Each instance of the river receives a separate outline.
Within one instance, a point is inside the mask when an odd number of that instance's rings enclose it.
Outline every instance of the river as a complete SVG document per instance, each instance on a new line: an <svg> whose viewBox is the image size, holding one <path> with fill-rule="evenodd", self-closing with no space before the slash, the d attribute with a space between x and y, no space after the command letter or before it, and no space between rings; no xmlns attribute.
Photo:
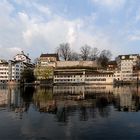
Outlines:
<svg viewBox="0 0 140 140"><path fill-rule="evenodd" d="M140 139L140 87L134 86L126 86L114 87L111 85L89 85L69 86L61 85L63 86L43 87L39 86L35 87L29 86L24 87L4 86L0 86L0 140L92 140L103 139L107 140L114 139L112 140L119 139L123 140L126 139Z"/></svg>

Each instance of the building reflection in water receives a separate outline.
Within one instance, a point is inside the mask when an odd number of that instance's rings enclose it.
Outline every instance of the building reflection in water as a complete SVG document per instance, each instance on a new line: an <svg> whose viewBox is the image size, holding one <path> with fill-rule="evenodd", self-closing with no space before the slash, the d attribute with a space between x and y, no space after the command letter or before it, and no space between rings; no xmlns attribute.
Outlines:
<svg viewBox="0 0 140 140"><path fill-rule="evenodd" d="M140 88L138 88L134 86L126 86L114 87L111 85L87 85L83 86L54 86L51 88L43 87L37 86L39 87L26 87L22 88L18 87L14 87L0 86L0 110L6 109L9 111L14 111L17 117L21 118L22 119L24 112L28 112L29 109L31 105L32 105L35 110L41 113L49 113L54 114L57 121L62 122L68 122L70 116L71 116L75 113L77 113L79 120L84 121L85 121L91 118L102 117L108 117L111 111L112 106L116 108L116 111L139 111L140 107Z"/></svg>
<svg viewBox="0 0 140 140"><path fill-rule="evenodd" d="M9 111L13 111L15 112L17 117L21 119L22 119L23 113L28 111L30 104L32 100L32 98L34 91L32 87L28 88L29 87L23 88L21 88L17 86L0 86L0 108L1 108L0 110L7 109Z"/></svg>

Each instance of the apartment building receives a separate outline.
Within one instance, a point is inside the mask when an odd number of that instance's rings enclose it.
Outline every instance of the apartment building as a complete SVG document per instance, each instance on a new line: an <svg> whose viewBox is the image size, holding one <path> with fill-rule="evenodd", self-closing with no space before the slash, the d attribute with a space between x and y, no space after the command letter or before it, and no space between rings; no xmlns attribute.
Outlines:
<svg viewBox="0 0 140 140"><path fill-rule="evenodd" d="M32 65L30 61L31 59L22 52L21 54L17 54L14 58L14 60L10 60L8 61L4 60L0 60L0 84L5 84L11 81L12 82L19 82L21 78L21 73L24 69L28 67L28 68L32 68L34 67L33 64Z"/></svg>
<svg viewBox="0 0 140 140"><path fill-rule="evenodd" d="M8 66L8 62L5 60L0 60L0 83L6 83L8 80L8 75L9 77L8 73L9 67Z"/></svg>
<svg viewBox="0 0 140 140"><path fill-rule="evenodd" d="M17 82L19 81L21 77L21 73L24 69L24 63L20 61L15 61L9 60L8 62L6 61L2 62L1 60L0 65L0 83L5 83L5 84L9 81L17 81Z"/></svg>
<svg viewBox="0 0 140 140"><path fill-rule="evenodd" d="M115 78L116 80L127 81L135 81L136 79L135 72L134 74L133 67L136 66L137 62L139 58L139 55L137 54L130 54L128 55L119 55L116 59L118 69L116 74L115 72L115 76L118 75L120 75L120 77Z"/></svg>

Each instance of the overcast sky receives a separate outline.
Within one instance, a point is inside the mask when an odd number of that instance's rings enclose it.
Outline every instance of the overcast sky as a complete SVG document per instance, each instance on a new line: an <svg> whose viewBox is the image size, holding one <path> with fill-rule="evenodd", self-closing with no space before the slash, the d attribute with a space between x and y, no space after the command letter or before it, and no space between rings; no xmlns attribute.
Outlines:
<svg viewBox="0 0 140 140"><path fill-rule="evenodd" d="M69 42L71 46L72 50L78 51L82 45L87 44L92 47L96 47L100 50L107 49L111 50L113 56L118 56L116 55L121 54L140 53L140 0L0 0L0 58L10 59L14 55L22 50L26 53L29 53L30 57L33 58L39 57L41 53L53 53L59 44L65 42Z"/></svg>

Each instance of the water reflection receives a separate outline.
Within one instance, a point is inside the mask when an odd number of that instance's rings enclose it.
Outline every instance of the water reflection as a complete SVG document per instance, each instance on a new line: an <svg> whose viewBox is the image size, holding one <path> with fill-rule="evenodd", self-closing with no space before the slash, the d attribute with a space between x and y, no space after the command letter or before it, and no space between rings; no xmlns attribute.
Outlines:
<svg viewBox="0 0 140 140"><path fill-rule="evenodd" d="M21 87L23 88L18 87L14 87L0 86L0 110L2 110L6 109L9 111L14 111L17 116L18 116L21 120L24 112L28 112L30 106L33 105L34 110L39 112L42 113L47 113L54 114L57 121L62 122L66 122L68 121L70 116L71 116L75 113L77 113L80 121L85 121L89 119L90 118L96 118L96 116L104 117L108 117L109 116L111 111L111 107L117 108L116 109L116 111L123 111L136 112L140 110L140 88L133 86L114 87L111 85L87 85L83 86L54 86L49 88L47 87Z"/></svg>

